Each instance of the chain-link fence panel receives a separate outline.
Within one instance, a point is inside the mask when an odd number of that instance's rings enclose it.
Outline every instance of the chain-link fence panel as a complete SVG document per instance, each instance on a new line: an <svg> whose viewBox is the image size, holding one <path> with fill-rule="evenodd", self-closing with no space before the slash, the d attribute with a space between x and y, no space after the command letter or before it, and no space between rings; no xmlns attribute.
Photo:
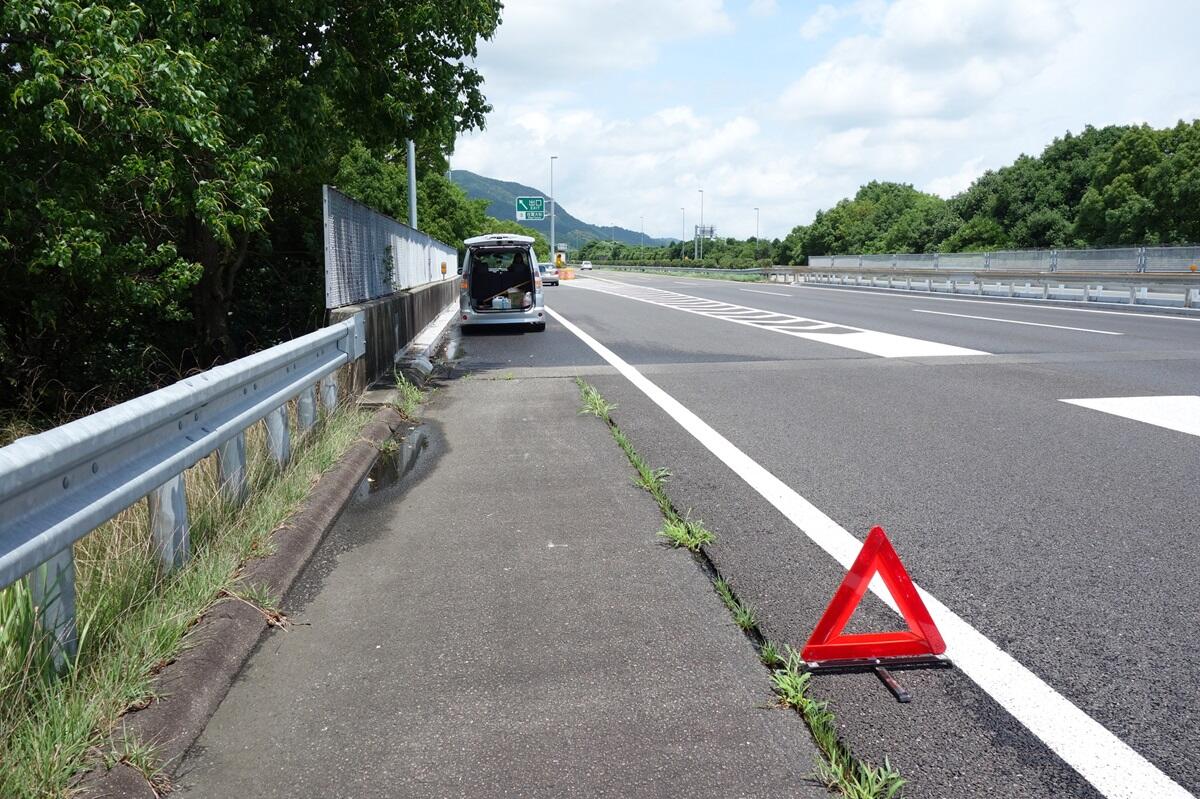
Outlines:
<svg viewBox="0 0 1200 799"><path fill-rule="evenodd" d="M362 302L408 288L456 276L458 255L456 249L372 209L330 186L324 186L323 198L326 308L335 308ZM444 277L441 269L443 262L447 267Z"/></svg>
<svg viewBox="0 0 1200 799"><path fill-rule="evenodd" d="M939 253L938 258L938 269L943 270L972 272L985 270L987 266L987 258L985 253L980 252L972 253Z"/></svg>
<svg viewBox="0 0 1200 799"><path fill-rule="evenodd" d="M994 271L1007 272L1046 272L1051 271L1051 252L1044 250L1028 250L1024 251L997 251L989 254L990 269Z"/></svg>
<svg viewBox="0 0 1200 799"><path fill-rule="evenodd" d="M1200 274L1200 246L1180 246L1176 247L1145 247L1145 272L1186 272Z"/></svg>
<svg viewBox="0 0 1200 799"><path fill-rule="evenodd" d="M930 270L938 268L938 257L931 253L927 254L897 254L893 256L895 264L898 269L909 270Z"/></svg>
<svg viewBox="0 0 1200 799"><path fill-rule="evenodd" d="M1140 265L1140 248L1113 248L1111 249L1083 249L1073 250L1065 249L1057 251L1056 272L1138 272Z"/></svg>

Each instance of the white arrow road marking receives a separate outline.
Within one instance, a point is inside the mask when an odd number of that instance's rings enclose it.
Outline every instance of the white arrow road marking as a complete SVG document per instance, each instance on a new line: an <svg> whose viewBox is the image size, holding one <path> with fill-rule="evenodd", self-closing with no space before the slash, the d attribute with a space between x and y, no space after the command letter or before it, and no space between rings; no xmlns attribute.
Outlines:
<svg viewBox="0 0 1200 799"><path fill-rule="evenodd" d="M947 644L947 654L964 673L1108 799L1196 799L1188 792L1097 721L1090 717L929 593L917 588ZM863 544L837 523L730 442L681 403L588 334L548 306L547 312L603 358L844 568L849 569ZM870 584L872 592L898 613L895 602L877 574Z"/></svg>

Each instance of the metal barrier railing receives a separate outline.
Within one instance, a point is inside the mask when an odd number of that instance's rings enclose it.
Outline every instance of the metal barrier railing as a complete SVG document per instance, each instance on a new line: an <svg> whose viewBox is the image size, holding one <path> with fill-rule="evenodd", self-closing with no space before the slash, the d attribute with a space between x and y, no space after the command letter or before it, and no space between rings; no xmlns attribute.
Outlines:
<svg viewBox="0 0 1200 799"><path fill-rule="evenodd" d="M291 458L288 403L297 399L297 431L305 432L317 423L317 384L322 404L330 411L337 404L336 370L362 356L365 349L362 313L350 319L180 381L165 388L0 448L0 590L27 575L43 629L50 634L55 663L60 666L77 651L73 544L145 496L149 502L151 535L164 570L178 569L190 556L183 473L207 456L217 451L221 491L238 505L248 499L245 430L265 418L268 451L281 466Z"/></svg>
<svg viewBox="0 0 1200 799"><path fill-rule="evenodd" d="M766 268L739 269L614 265L603 265L604 269L653 273L743 275L798 282L950 293L973 293L981 296L1126 304L1193 309L1200 307L1200 273L1095 273L1095 280L1080 273L1023 272L1022 267L1028 268L1029 260L1011 270L994 267L992 271L940 268L938 272L931 271L924 260L914 259L902 269L888 264L858 267L857 260L853 272L809 267L777 266Z"/></svg>
<svg viewBox="0 0 1200 799"><path fill-rule="evenodd" d="M1087 249L1001 250L984 252L908 254L855 254L808 256L809 269L835 270L855 269L872 270L891 269L895 270L984 271L1043 273L1091 273L1200 272L1200 246L1139 247Z"/></svg>

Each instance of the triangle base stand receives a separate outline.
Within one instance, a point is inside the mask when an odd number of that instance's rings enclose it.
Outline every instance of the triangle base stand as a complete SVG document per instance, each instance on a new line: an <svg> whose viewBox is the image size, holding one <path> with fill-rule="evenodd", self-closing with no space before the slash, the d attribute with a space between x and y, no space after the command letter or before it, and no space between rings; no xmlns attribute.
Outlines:
<svg viewBox="0 0 1200 799"><path fill-rule="evenodd" d="M891 672L896 671L922 669L950 669L954 667L952 661L943 655L923 655L919 656L909 656L832 660L817 662L805 662L805 671L814 674L846 674L871 672L877 676L900 703L909 703L912 698L911 694L895 677Z"/></svg>

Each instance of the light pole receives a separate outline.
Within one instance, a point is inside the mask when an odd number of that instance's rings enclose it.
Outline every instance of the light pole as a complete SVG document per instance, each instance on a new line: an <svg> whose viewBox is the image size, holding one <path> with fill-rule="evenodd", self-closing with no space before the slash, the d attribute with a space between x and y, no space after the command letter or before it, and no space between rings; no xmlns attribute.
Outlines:
<svg viewBox="0 0 1200 799"><path fill-rule="evenodd" d="M684 260L684 243L686 240L686 214L685 207L681 207L681 238L680 261Z"/></svg>
<svg viewBox="0 0 1200 799"><path fill-rule="evenodd" d="M755 207L756 218L754 256L756 260L759 247L759 227L760 211L759 207Z"/></svg>
<svg viewBox="0 0 1200 799"><path fill-rule="evenodd" d="M640 232L639 259L644 259L644 216L640 216Z"/></svg>
<svg viewBox="0 0 1200 799"><path fill-rule="evenodd" d="M700 202L700 217L699 228L697 237L698 259L702 260L703 256L703 246L704 224L703 212L704 204L704 190L699 188Z"/></svg>
<svg viewBox="0 0 1200 799"><path fill-rule="evenodd" d="M550 158L550 196L551 205L550 216L550 245L551 251L550 255L551 263L558 265L555 236L555 210L554 187L554 162L558 156L552 155Z"/></svg>

